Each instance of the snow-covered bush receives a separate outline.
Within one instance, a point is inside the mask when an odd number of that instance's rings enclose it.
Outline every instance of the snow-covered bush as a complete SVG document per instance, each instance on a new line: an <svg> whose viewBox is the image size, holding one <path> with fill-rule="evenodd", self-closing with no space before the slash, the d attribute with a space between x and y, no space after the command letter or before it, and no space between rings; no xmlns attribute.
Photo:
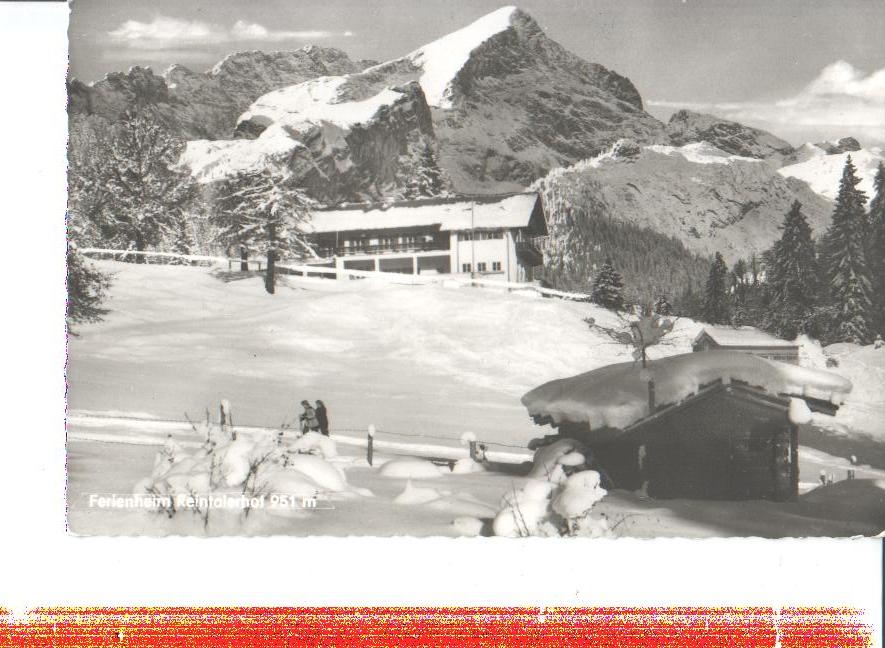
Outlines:
<svg viewBox="0 0 885 648"><path fill-rule="evenodd" d="M496 535L509 537L577 535L596 537L608 535L609 531L604 518L596 518L591 515L592 508L608 493L601 486L601 477L597 471L586 469L587 460L581 450L580 442L570 439L561 439L536 449L529 479L521 489L509 492L503 497L500 509L493 522L493 531Z"/></svg>
<svg viewBox="0 0 885 648"><path fill-rule="evenodd" d="M194 425L194 431L205 441L193 450L186 449L170 436L156 457L151 475L137 483L133 491L140 496L154 496L161 504L153 507L171 517L184 507L179 504L187 497L194 501L220 495L241 495L250 503L243 510L243 515L249 515L253 501L260 500L269 513L287 515L300 514L299 506L290 503L307 501L324 494L345 496L371 495L366 491L349 487L343 470L328 461L338 455L334 441L320 434L308 433L285 445L277 439L260 439L241 435L234 439L232 433L223 431L222 426L208 421ZM209 507L191 504L186 507L203 518L204 527L209 525ZM277 506L282 501L290 505Z"/></svg>

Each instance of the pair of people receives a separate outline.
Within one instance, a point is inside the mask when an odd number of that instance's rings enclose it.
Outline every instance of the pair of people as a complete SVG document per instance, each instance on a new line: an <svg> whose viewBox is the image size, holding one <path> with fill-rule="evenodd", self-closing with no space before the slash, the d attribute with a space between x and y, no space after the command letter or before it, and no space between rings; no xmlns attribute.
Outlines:
<svg viewBox="0 0 885 648"><path fill-rule="evenodd" d="M325 436L329 436L329 422L327 410L322 400L316 400L316 407L311 406L308 400L303 400L301 404L303 411L300 417L302 433L307 431L319 432Z"/></svg>

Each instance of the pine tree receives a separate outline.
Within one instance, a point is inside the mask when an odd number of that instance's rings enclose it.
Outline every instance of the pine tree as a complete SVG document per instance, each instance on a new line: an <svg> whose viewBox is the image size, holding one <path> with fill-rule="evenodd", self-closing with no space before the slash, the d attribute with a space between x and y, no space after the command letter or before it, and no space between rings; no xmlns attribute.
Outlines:
<svg viewBox="0 0 885 648"><path fill-rule="evenodd" d="M816 252L811 229L801 209L801 204L796 200L783 221L781 238L776 241L767 257L767 287L770 297L763 324L765 328L780 337L792 339L802 331L808 332L819 293L819 271Z"/></svg>
<svg viewBox="0 0 885 648"><path fill-rule="evenodd" d="M874 182L875 195L870 202L869 217L871 232L869 237L868 258L871 264L873 293L875 299L876 315L878 319L877 330L880 334L885 335L885 163L880 162L877 171Z"/></svg>
<svg viewBox="0 0 885 648"><path fill-rule="evenodd" d="M860 181L856 174L856 170L849 154L841 178L831 226L826 235L826 268L835 314L833 340L845 342L866 343L872 338L873 322L872 286L870 273L865 254L866 242L865 238L868 222L865 210L866 195L856 187Z"/></svg>
<svg viewBox="0 0 885 648"><path fill-rule="evenodd" d="M654 313L659 315L666 316L671 316L673 313L673 308L666 296L661 295L658 299L655 304L654 309Z"/></svg>
<svg viewBox="0 0 885 648"><path fill-rule="evenodd" d="M591 294L591 298L593 302L613 310L619 310L623 309L624 303L624 298L623 281L621 276L614 268L611 259L608 257L601 267L596 277Z"/></svg>
<svg viewBox="0 0 885 648"><path fill-rule="evenodd" d="M101 306L111 282L107 275L95 269L79 251L76 243L69 241L67 249L67 300L66 317L68 329L71 334L75 334L73 330L73 324L99 321L108 311Z"/></svg>
<svg viewBox="0 0 885 648"><path fill-rule="evenodd" d="M183 142L174 138L160 123L153 112L144 108L140 110L128 110L110 132L91 139L88 163L72 165L69 173L74 191L71 201L73 216L88 218L104 244L141 251L156 245L178 226L195 197L195 184L188 171L178 167ZM139 254L135 260L142 263L145 259Z"/></svg>
<svg viewBox="0 0 885 648"><path fill-rule="evenodd" d="M424 141L420 156L416 165L407 165L399 175L404 177L404 186L402 192L402 196L407 199L411 199L440 196L446 193L447 183L438 162L436 154L430 142Z"/></svg>
<svg viewBox="0 0 885 648"><path fill-rule="evenodd" d="M728 289L728 269L721 254L717 252L711 266L706 286L705 296L703 308L703 316L705 320L714 324L731 322L731 310Z"/></svg>
<svg viewBox="0 0 885 648"><path fill-rule="evenodd" d="M242 172L220 184L212 218L218 232L217 239L229 246L266 254L268 269L267 292L273 292L274 276L274 262L287 253L298 255L313 254L313 249L309 242L309 236L304 226L309 218L309 212L312 202L297 183L294 176L286 170L269 166L257 171Z"/></svg>

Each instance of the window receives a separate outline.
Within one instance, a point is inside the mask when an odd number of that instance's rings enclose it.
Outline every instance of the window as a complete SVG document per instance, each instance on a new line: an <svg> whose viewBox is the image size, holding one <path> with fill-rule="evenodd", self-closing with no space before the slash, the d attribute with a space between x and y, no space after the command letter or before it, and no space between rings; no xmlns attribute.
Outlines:
<svg viewBox="0 0 885 648"><path fill-rule="evenodd" d="M480 272L486 272L487 268L487 264L485 262L481 262L477 264L477 271Z"/></svg>
<svg viewBox="0 0 885 648"><path fill-rule="evenodd" d="M465 263L463 264L462 265L462 272L467 273L471 272L471 264L469 263Z"/></svg>
<svg viewBox="0 0 885 648"><path fill-rule="evenodd" d="M502 266L501 262L497 261L493 262L492 263L492 271L495 272L501 272L502 268Z"/></svg>

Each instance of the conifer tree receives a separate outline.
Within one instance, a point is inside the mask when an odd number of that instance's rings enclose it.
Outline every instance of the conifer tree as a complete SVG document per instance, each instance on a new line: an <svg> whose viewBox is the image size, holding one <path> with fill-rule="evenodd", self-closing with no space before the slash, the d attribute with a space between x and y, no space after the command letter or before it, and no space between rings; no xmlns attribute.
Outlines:
<svg viewBox="0 0 885 648"><path fill-rule="evenodd" d="M446 193L446 181L438 162L436 154L430 142L424 141L420 156L416 165L407 167L403 173L406 177L402 194L404 198L411 199L440 196Z"/></svg>
<svg viewBox="0 0 885 648"><path fill-rule="evenodd" d="M706 286L705 296L703 308L703 316L705 320L714 324L731 322L731 309L728 288L728 269L721 254L717 252L711 266Z"/></svg>
<svg viewBox="0 0 885 648"><path fill-rule="evenodd" d="M159 243L180 225L195 197L195 183L186 169L179 168L178 163L183 143L170 135L151 110L129 110L107 135L96 140L95 157L83 171L88 177L72 177L72 183L79 188L78 205L88 205L90 217L105 244L141 251ZM71 168L71 176L79 174L81 169ZM138 255L135 262L143 262L145 257Z"/></svg>
<svg viewBox="0 0 885 648"><path fill-rule="evenodd" d="M874 181L875 194L870 202L869 215L871 230L869 238L868 257L871 266L872 278L872 285L875 302L878 333L885 335L885 163L880 161Z"/></svg>
<svg viewBox="0 0 885 648"><path fill-rule="evenodd" d="M312 202L297 183L293 175L286 170L270 166L258 171L242 172L223 182L217 191L216 206L212 218L218 231L218 239L227 245L266 255L268 271L267 290L273 293L274 279L274 262L286 253L313 254L308 233L304 226L309 217L309 212Z"/></svg>
<svg viewBox="0 0 885 648"><path fill-rule="evenodd" d="M593 285L591 296L593 302L613 310L621 310L624 305L624 298L623 281L621 276L614 268L611 259L607 258L600 268Z"/></svg>
<svg viewBox="0 0 885 648"><path fill-rule="evenodd" d="M100 321L107 311L101 305L111 281L108 276L94 268L80 252L75 242L69 241L67 249L67 300L66 319L69 332L74 334L73 324Z"/></svg>
<svg viewBox="0 0 885 648"><path fill-rule="evenodd" d="M841 178L831 226L827 233L825 249L827 276L835 314L833 336L835 341L866 343L872 338L873 322L872 286L870 273L866 258L867 217L865 210L866 195L856 187L860 181L856 174L856 170L849 154Z"/></svg>
<svg viewBox="0 0 885 648"><path fill-rule="evenodd" d="M654 309L654 313L660 315L665 316L669 316L673 314L673 307L668 300L666 296L662 295L658 299L655 304Z"/></svg>
<svg viewBox="0 0 885 648"><path fill-rule="evenodd" d="M811 229L801 209L801 204L795 200L783 223L781 239L776 241L767 257L767 283L770 299L763 323L765 328L778 336L791 339L803 331L808 331L819 293L819 272L816 252Z"/></svg>

